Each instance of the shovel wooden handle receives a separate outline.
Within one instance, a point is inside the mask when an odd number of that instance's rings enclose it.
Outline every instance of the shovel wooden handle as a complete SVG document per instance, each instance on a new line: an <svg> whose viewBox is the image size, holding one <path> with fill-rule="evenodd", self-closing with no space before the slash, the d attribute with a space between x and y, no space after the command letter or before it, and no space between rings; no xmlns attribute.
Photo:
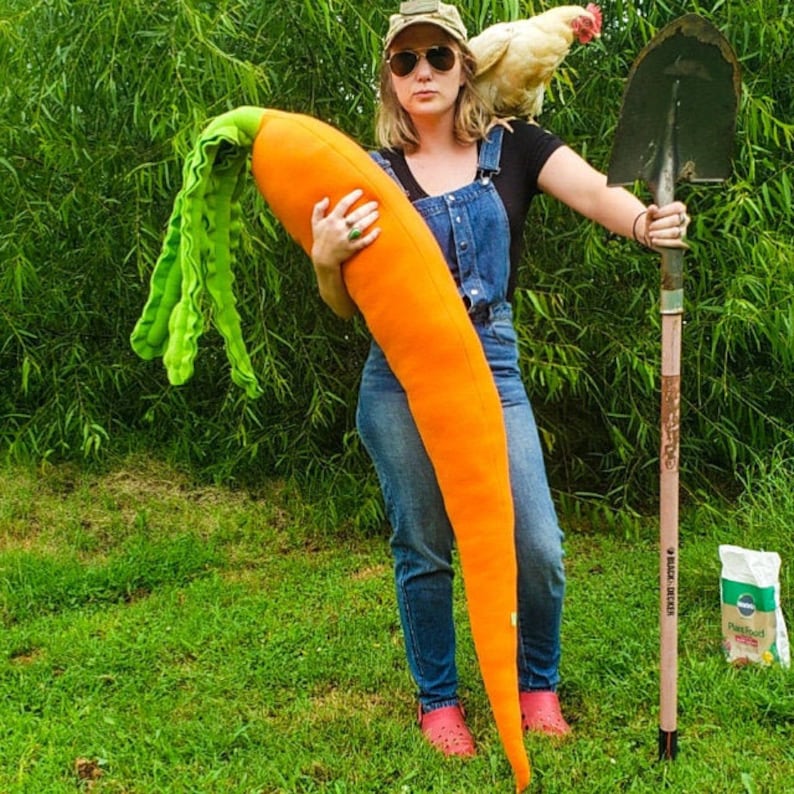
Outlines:
<svg viewBox="0 0 794 794"><path fill-rule="evenodd" d="M662 321L661 431L660 446L660 693L660 733L659 750L661 759L674 759L677 752L678 602L678 544L680 407L680 364L682 312L663 314Z"/></svg>
<svg viewBox="0 0 794 794"><path fill-rule="evenodd" d="M683 250L665 248L662 252L660 309L662 317L662 337L660 437L660 708L659 759L673 760L677 753L678 603L678 567L680 404L681 341L683 321ZM657 196L657 200L668 202L674 200L671 196Z"/></svg>

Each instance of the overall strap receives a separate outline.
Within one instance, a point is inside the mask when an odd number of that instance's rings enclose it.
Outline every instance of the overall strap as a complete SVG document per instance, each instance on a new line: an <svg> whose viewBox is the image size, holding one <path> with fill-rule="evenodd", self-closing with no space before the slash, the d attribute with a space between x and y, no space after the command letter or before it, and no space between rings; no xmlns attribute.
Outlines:
<svg viewBox="0 0 794 794"><path fill-rule="evenodd" d="M481 144L478 165L478 176L485 185L490 181L491 177L499 173L500 169L499 165L500 159L504 128L497 125L490 130Z"/></svg>
<svg viewBox="0 0 794 794"><path fill-rule="evenodd" d="M379 151L374 150L369 152L370 156L378 166L384 170L400 187L403 192L408 196L408 192L397 175L388 159L383 156Z"/></svg>

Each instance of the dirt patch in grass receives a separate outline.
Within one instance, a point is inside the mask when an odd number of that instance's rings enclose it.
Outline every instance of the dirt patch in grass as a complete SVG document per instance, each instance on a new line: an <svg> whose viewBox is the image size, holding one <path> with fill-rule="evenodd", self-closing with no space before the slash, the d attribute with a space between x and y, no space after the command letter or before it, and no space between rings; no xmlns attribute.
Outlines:
<svg viewBox="0 0 794 794"><path fill-rule="evenodd" d="M9 662L14 665L23 666L28 666L33 664L40 660L44 655L44 649L34 647L32 648L26 648L17 650L11 653L9 657Z"/></svg>
<svg viewBox="0 0 794 794"><path fill-rule="evenodd" d="M322 691L316 692L311 698L311 709L307 717L309 721L323 723L343 717L364 715L367 720L375 718L390 708L390 703L383 697L374 693L368 693L364 697L360 691L347 690L336 687L331 687Z"/></svg>
<svg viewBox="0 0 794 794"><path fill-rule="evenodd" d="M350 577L351 581L367 581L375 579L379 579L385 575L389 568L389 566L384 563L364 567L352 573Z"/></svg>

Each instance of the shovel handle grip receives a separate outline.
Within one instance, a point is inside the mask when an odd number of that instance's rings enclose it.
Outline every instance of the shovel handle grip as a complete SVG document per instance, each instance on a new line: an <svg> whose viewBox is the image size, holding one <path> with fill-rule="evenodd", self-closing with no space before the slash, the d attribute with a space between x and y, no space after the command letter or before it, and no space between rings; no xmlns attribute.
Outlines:
<svg viewBox="0 0 794 794"><path fill-rule="evenodd" d="M661 314L683 314L683 249L663 249L661 253Z"/></svg>

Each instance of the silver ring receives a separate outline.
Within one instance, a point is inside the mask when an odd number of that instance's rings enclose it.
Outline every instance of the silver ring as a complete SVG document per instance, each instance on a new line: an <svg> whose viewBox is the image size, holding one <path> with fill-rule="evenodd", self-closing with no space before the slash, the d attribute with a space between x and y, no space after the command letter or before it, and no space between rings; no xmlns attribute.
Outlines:
<svg viewBox="0 0 794 794"><path fill-rule="evenodd" d="M687 219L687 217L685 213L680 213L679 216L679 225L682 226L684 225Z"/></svg>
<svg viewBox="0 0 794 794"><path fill-rule="evenodd" d="M360 237L361 237L362 231L356 227L350 229L347 237L350 242L354 241Z"/></svg>

